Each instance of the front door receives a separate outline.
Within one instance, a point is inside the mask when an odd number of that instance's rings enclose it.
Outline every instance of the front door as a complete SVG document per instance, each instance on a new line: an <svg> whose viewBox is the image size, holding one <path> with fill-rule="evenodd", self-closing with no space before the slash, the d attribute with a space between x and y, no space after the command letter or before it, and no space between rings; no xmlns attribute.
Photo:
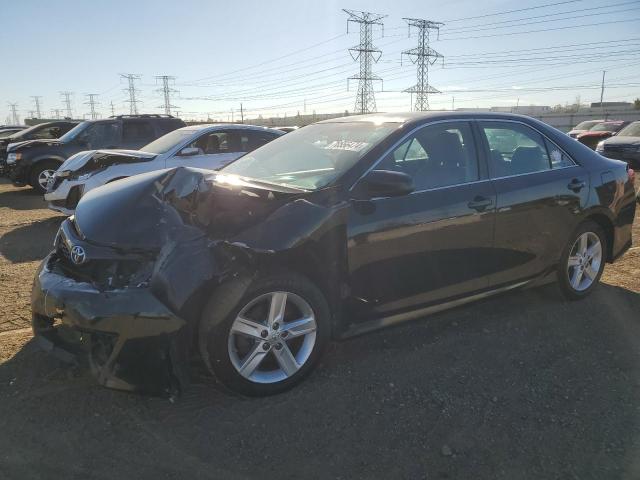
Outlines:
<svg viewBox="0 0 640 480"><path fill-rule="evenodd" d="M239 131L215 131L203 134L186 147L190 150L197 149L196 154L182 155L179 152L175 155L167 159L166 164L167 168L182 166L215 170L219 169L248 151L248 138Z"/></svg>
<svg viewBox="0 0 640 480"><path fill-rule="evenodd" d="M486 261L492 248L496 197L492 182L488 179L484 162L480 162L471 124L467 122L447 122L426 126L413 133L378 164L375 169L401 171L413 176L415 192L401 197L360 199L352 202L348 227L348 251L352 293L356 308L363 308L368 316L384 316L486 289L492 267Z"/></svg>

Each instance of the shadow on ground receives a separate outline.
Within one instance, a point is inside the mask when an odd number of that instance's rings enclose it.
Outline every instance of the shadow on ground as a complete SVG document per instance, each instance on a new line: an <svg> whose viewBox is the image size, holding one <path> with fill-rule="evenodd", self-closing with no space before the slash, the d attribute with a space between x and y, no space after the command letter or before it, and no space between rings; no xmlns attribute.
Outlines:
<svg viewBox="0 0 640 480"><path fill-rule="evenodd" d="M11 188L10 190L0 191L0 207L9 206L15 210L23 210L44 209L48 207L41 193L30 187L26 187L18 189ZM5 180L0 182L0 186L9 183Z"/></svg>
<svg viewBox="0 0 640 480"><path fill-rule="evenodd" d="M43 259L52 249L53 242L57 231L64 218L58 216L32 222L9 231L0 237L0 254L13 263L34 261Z"/></svg>
<svg viewBox="0 0 640 480"><path fill-rule="evenodd" d="M8 478L158 478L520 478L640 478L640 454L640 294L603 284L591 297L579 302L565 302L552 287L508 294L391 329L334 344L317 372L295 390L267 399L244 399L219 392L198 369L194 384L175 405L165 400L110 391L96 386L88 375L57 363L28 343L0 368L0 408L5 435L0 435L0 465Z"/></svg>

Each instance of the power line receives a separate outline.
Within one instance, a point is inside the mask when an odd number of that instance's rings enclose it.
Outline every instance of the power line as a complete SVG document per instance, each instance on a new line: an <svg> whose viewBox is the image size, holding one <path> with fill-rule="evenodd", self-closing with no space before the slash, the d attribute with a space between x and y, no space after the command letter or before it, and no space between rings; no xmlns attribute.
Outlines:
<svg viewBox="0 0 640 480"><path fill-rule="evenodd" d="M120 74L121 77L126 79L128 83L128 88L124 89L123 91L128 94L129 98L126 102L130 104L130 115L138 115L138 111L137 104L141 102L136 97L136 95L139 91L135 87L135 81L140 79L142 75L136 74Z"/></svg>
<svg viewBox="0 0 640 480"><path fill-rule="evenodd" d="M489 17L493 16L497 16L520 12L527 11L544 8L558 6L568 4L581 2L583 0L569 0L561 2L557 2L535 6L519 9L505 11L501 11L493 13L475 16L459 18L455 19L445 20L446 23L452 23L456 22Z"/></svg>
<svg viewBox="0 0 640 480"><path fill-rule="evenodd" d="M96 105L100 103L95 100L98 96L99 95L94 93L92 94L87 94L84 96L88 97L88 101L83 104L88 105L89 105L90 109L90 113L89 114L92 120L96 120L99 116L95 109Z"/></svg>
<svg viewBox="0 0 640 480"><path fill-rule="evenodd" d="M73 118L73 115L71 105L71 96L74 92L66 91L64 91L59 94L63 97L63 101L66 108L66 114L67 118Z"/></svg>
<svg viewBox="0 0 640 480"><path fill-rule="evenodd" d="M32 97L29 97L33 99L35 108L36 116L35 118L41 118L41 112L40 103L40 99L43 97L41 96L30 96Z"/></svg>
<svg viewBox="0 0 640 480"><path fill-rule="evenodd" d="M429 102L428 97L429 93L441 93L429 84L428 75L429 66L434 64L439 58L444 59L443 55L431 48L429 44L430 40L430 31L434 30L438 32L443 23L428 20L412 18L404 18L408 25L410 35L411 26L418 28L418 47L412 49L406 50L401 53L401 60L403 55L407 55L413 63L417 65L417 84L404 91L416 95L415 106L415 111L424 111L429 110Z"/></svg>
<svg viewBox="0 0 640 480"><path fill-rule="evenodd" d="M351 77L347 80L358 80L358 90L355 105L355 111L359 113L368 113L377 111L373 86L373 81L382 81L382 79L372 73L372 63L376 62L380 59L382 52L373 45L372 38L373 25L378 25L384 28L381 20L387 16L385 15L367 12L344 9L342 10L349 15L347 22L347 34L349 22L359 23L360 27L360 44L349 49L349 51L354 61L359 59L360 63L360 70L359 74Z"/></svg>
<svg viewBox="0 0 640 480"><path fill-rule="evenodd" d="M164 108L165 114L170 115L172 108L179 108L171 104L171 95L174 93L178 93L178 91L170 87L168 83L176 81L174 76L161 75L163 76L156 76L156 82L161 79L163 88L155 91L162 93L164 100L164 104L157 108Z"/></svg>

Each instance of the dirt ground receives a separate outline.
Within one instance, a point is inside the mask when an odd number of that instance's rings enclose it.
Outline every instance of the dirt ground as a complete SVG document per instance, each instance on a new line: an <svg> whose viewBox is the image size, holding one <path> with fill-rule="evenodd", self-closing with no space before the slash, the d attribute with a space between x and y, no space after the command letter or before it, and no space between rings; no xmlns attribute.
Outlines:
<svg viewBox="0 0 640 480"><path fill-rule="evenodd" d="M588 300L565 302L553 286L508 294L398 327L332 345L318 371L292 392L265 399L241 399L215 390L204 373L196 370L194 386L177 402L116 392L96 386L87 373L59 363L34 347L29 329L29 298L34 269L49 250L62 217L51 212L29 188L17 189L0 179L0 479L47 478L375 478L640 479L640 248L635 247L615 264L606 267L602 285ZM633 233L640 240L640 208Z"/></svg>

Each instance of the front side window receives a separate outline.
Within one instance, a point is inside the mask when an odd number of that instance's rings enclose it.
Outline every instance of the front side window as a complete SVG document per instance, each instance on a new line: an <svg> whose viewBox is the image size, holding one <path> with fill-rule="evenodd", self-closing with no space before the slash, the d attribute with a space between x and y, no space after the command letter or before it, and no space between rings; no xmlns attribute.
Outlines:
<svg viewBox="0 0 640 480"><path fill-rule="evenodd" d="M334 182L350 169L366 154L401 124L394 122L357 122L334 122L313 124L284 135L241 157L221 170L224 174L244 176L273 183L286 185L311 190L323 188Z"/></svg>
<svg viewBox="0 0 640 480"><path fill-rule="evenodd" d="M131 142L148 141L154 138L154 131L152 126L149 122L143 121L128 121L123 123L123 142L127 143Z"/></svg>
<svg viewBox="0 0 640 480"><path fill-rule="evenodd" d="M61 135L61 130L59 126L50 126L48 127L42 128L38 130L33 132L30 136L31 139L50 139L57 138Z"/></svg>
<svg viewBox="0 0 640 480"><path fill-rule="evenodd" d="M88 149L110 148L119 144L119 127L117 123L113 122L103 122L99 123L91 124L77 136L78 140L85 143Z"/></svg>
<svg viewBox="0 0 640 480"><path fill-rule="evenodd" d="M376 168L378 169L399 171L409 175L413 178L415 191L461 184L479 180L478 162L470 125L465 122L448 122L424 127L411 136L389 154Z"/></svg>
<svg viewBox="0 0 640 480"><path fill-rule="evenodd" d="M547 150L544 139L540 133L525 125L517 123L495 122L481 122L480 126L486 137L490 151L490 161L494 177L500 177L537 172L551 169L551 162Z"/></svg>

